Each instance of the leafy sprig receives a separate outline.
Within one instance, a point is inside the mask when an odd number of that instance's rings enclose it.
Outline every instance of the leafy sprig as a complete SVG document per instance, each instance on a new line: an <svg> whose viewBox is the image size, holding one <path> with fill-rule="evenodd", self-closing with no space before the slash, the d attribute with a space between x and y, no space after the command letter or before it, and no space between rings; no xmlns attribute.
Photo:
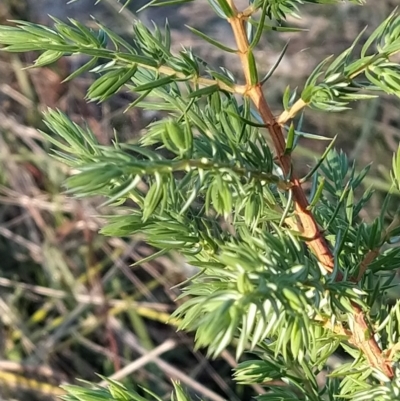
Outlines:
<svg viewBox="0 0 400 401"><path fill-rule="evenodd" d="M77 54L86 55L90 60L66 79L72 79L84 72L98 76L88 90L87 101L103 102L121 90L130 90L136 98L129 106L164 111L169 118L149 124L138 143L114 143L112 147L99 145L91 131L72 122L60 111L48 111L44 118L50 132L43 133L55 147L54 155L73 169L66 187L77 196L102 195L124 213L110 217L102 231L105 235L128 236L139 233L159 251L153 257L176 249L200 272L186 283L181 296L186 300L175 313L182 330L195 331L197 347L207 347L210 355L216 356L229 346L235 346L238 359L245 352L252 352L255 359L240 363L234 377L241 383L268 384L268 394L258 398L272 400L378 399L384 401L399 395L398 372L393 362L400 339L396 319L399 315L399 304L389 308L384 307L384 293L394 285L393 279L400 262L398 242L400 217L387 214L394 194L400 190L400 148L394 156L392 173L393 189L387 196L379 216L369 224L360 215L374 193L370 189L358 196L358 191L370 169L368 165L359 174L344 153L333 150L333 141L305 177L299 179L293 170L291 158L300 137L326 140L321 136L302 132L302 116L297 124L286 124L308 106L327 112L344 110L352 101L368 99L383 92L399 96L400 68L391 58L400 51L400 18L395 11L372 34L356 57L355 50L364 32L337 59L329 58L320 63L308 79L299 99L288 87L283 97L284 112L277 118L273 116L262 90L284 56L287 45L269 72L261 80L254 51L265 30L280 31L293 29L282 24L285 17L296 16L303 3L335 4L339 1L256 0L240 11L232 0L209 0L216 14L231 24L237 47L233 49L192 28L193 32L222 51L238 54L243 69L244 83L226 68L215 69L189 49L173 54L169 26L148 28L136 20L131 39L122 38L97 21L95 31L72 19L67 23L54 19L54 29L22 21L13 21L17 25L0 27L0 41L9 52L37 51L41 53L33 67L48 65L62 57ZM108 389L67 386L68 400L143 398L110 380ZM354 360L335 369L321 388L316 379L338 347L344 348ZM146 6L158 6L188 2L153 0ZM173 399L189 399L176 384ZM302 186L310 178L312 185L308 198ZM265 137L266 130L272 138L273 150ZM285 385L275 388L276 379Z"/></svg>

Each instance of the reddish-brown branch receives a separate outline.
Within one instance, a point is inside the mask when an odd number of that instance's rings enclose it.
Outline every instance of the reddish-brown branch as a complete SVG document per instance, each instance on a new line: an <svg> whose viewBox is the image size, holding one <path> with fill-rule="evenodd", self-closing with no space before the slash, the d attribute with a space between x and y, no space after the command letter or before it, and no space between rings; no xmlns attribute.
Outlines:
<svg viewBox="0 0 400 401"><path fill-rule="evenodd" d="M351 281L358 282L361 280L365 273L368 267L380 254L381 249L381 245L379 245L372 249L366 254L359 267L358 276ZM396 215L392 221L386 229L382 231L380 242L382 244L389 239L390 235L392 231L400 226L400 215Z"/></svg>
<svg viewBox="0 0 400 401"><path fill-rule="evenodd" d="M333 256L311 212L308 208L309 204L299 179L292 173L291 179L292 185L291 189L295 200L295 210L301 224L302 234L307 239L307 243L309 247L318 258L324 269L331 273L334 267ZM275 120L266 101L260 85L251 87L248 91L248 94L260 114L261 117L267 126L273 142L281 168L286 176L290 174L291 170L291 159L290 155L284 153L286 145L281 126Z"/></svg>
<svg viewBox="0 0 400 401"><path fill-rule="evenodd" d="M314 254L324 269L331 273L334 268L334 257L311 212L308 208L309 204L304 191L299 180L291 171L291 158L289 154L285 154L286 142L281 126L273 115L265 98L260 84L252 85L251 74L248 59L250 48L245 29L246 16L238 12L234 4L234 0L227 0L236 15L228 20L232 28L238 49L237 53L240 58L246 82L247 89L245 94L252 100L271 136L279 163L285 175L291 174L291 181L296 214L301 226L302 233L309 248ZM353 304L353 310L354 326L349 341L363 352L370 365L379 369L389 378L393 378L394 373L390 362L386 359L376 341L373 334L367 324L365 315L357 304ZM337 276L337 281L342 278Z"/></svg>
<svg viewBox="0 0 400 401"><path fill-rule="evenodd" d="M354 328L352 332L352 336L349 341L361 350L371 366L380 369L387 377L391 379L394 377L394 373L390 359L385 356L376 341L372 329L367 325L364 314L360 307L354 303L353 306Z"/></svg>
<svg viewBox="0 0 400 401"><path fill-rule="evenodd" d="M369 265L379 256L380 252L380 246L369 251L365 256L360 265L357 277L357 278L353 281L358 282L361 280L365 273Z"/></svg>

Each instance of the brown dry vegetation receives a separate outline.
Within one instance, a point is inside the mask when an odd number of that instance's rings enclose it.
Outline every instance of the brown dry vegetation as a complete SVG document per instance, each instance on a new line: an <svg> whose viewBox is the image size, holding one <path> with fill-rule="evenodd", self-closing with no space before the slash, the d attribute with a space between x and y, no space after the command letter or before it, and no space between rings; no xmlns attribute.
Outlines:
<svg viewBox="0 0 400 401"><path fill-rule="evenodd" d="M139 237L123 239L109 238L98 235L102 214L111 214L114 210L98 209L99 199L81 200L73 199L63 192L62 184L69 171L48 155L49 146L38 133L37 128L43 129L40 112L46 107L59 108L77 122L86 121L102 143L109 143L115 131L121 141L135 140L145 126L157 116L137 109L122 114L132 95L124 92L103 105L85 104L85 91L94 77L87 75L65 85L62 80L83 61L77 57L62 60L57 65L39 70L20 70L35 58L35 54L23 55L0 54L0 399L27 399L49 397L60 392L57 385L64 381L73 382L78 377L90 380L98 380L94 374L112 375L116 373L131 386L143 385L162 395L168 394L171 388L169 378L173 376L194 392L212 400L228 399L247 399L252 390L240 388L230 381L230 368L235 365L233 357L227 350L218 361L208 361L202 352L192 350L193 337L175 333L174 322L165 325L166 318L174 307L178 289L170 289L187 276L189 267L176 255L164 256L153 262L130 265L154 252ZM288 53L267 90L267 96L277 113L281 110L280 98L286 85L301 86L308 74L321 59L332 53L337 54L350 45L357 34L367 23L371 30L392 11L398 0L379 0L361 8L344 4L339 7L303 7L303 19L290 23L312 28L301 34L267 35L257 55L261 66L266 70L275 60L285 42L291 39ZM306 130L331 137L339 133L337 144L361 165L374 161L373 175L368 183L380 190L387 190L391 154L398 147L400 135L399 100L383 96L380 100L354 105L354 109L343 115L309 112ZM0 5L0 24L11 18L49 23L47 13L62 18L69 16L90 24L90 14L94 14L118 33L129 35L133 12L129 10L119 13L117 0L105 0L93 9L93 1L82 0L68 7L65 0L1 0ZM143 18L160 23L169 17L177 50L181 45L194 47L200 55L215 65L228 64L235 70L234 62L192 36L182 26L182 21L228 43L233 39L228 26L215 19L205 0L198 0L182 8L156 9L146 12ZM297 162L301 170L322 150L304 140L297 152ZM379 196L364 217L372 216L379 207ZM133 0L131 10L137 9L137 2Z"/></svg>

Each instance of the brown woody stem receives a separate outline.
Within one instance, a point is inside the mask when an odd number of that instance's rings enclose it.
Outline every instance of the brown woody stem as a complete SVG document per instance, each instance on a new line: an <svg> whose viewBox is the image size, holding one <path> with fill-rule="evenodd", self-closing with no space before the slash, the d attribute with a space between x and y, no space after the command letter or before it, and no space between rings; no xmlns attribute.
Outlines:
<svg viewBox="0 0 400 401"><path fill-rule="evenodd" d="M369 265L380 255L381 249L381 245L379 245L369 251L365 256L360 265L357 277L351 280L355 282L359 282L367 271ZM400 214L397 214L393 220L390 224L382 233L380 242L381 244L388 240L392 231L400 226Z"/></svg>
<svg viewBox="0 0 400 401"><path fill-rule="evenodd" d="M227 0L235 15L228 20L232 28L238 49L237 53L241 61L247 88L245 95L251 99L260 115L271 136L279 163L286 177L291 175L291 179L295 210L301 226L302 233L306 239L307 245L317 258L320 264L327 272L332 273L334 268L334 257L311 212L308 208L309 204L304 191L299 180L291 171L291 156L285 153L286 141L281 127L282 123L293 117L292 112L283 115L278 121L273 115L264 95L260 84L252 84L251 74L248 60L251 50L246 33L245 24L247 17L238 11L233 0ZM370 365L381 370L388 378L393 378L394 374L390 361L385 358L374 337L366 321L366 317L358 305L353 304L353 312L354 326L349 341L363 352ZM302 108L305 104L298 104L298 110ZM341 275L337 279L341 279Z"/></svg>

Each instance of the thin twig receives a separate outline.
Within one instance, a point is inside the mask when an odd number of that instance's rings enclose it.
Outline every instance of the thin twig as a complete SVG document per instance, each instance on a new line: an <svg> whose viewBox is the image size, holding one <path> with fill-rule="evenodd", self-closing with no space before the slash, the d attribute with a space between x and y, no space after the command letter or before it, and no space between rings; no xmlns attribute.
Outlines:
<svg viewBox="0 0 400 401"><path fill-rule="evenodd" d="M304 102L301 98L295 102L291 108L282 112L280 116L276 120L279 125L283 125L287 123L287 122L295 117L301 110L307 106L307 104L308 103Z"/></svg>
<svg viewBox="0 0 400 401"><path fill-rule="evenodd" d="M196 391L213 401L225 401L225 399L200 383L194 380L189 376L180 370L158 357L154 357L152 361L164 372L166 376L174 378L179 380L186 385ZM146 355L149 351L139 345L135 337L128 331L123 328L118 320L112 317L110 320L113 327L116 332L120 332L121 337L123 338L126 345L137 352L142 355Z"/></svg>
<svg viewBox="0 0 400 401"><path fill-rule="evenodd" d="M352 281L359 282L367 271L369 265L380 255L381 250L381 246L377 246L369 251L365 256L360 265L358 273L357 278ZM400 215L396 215L392 222L390 224L382 233L380 242L381 244L388 240L391 232L400 225Z"/></svg>
<svg viewBox="0 0 400 401"><path fill-rule="evenodd" d="M133 361L109 377L109 379L114 380L121 380L128 376L134 372L140 369L149 363L154 361L154 359L166 352L176 348L177 344L175 340L169 338L157 347L152 350L147 352L139 358ZM107 381L104 380L99 383L99 385L103 386L107 385Z"/></svg>
<svg viewBox="0 0 400 401"><path fill-rule="evenodd" d="M65 291L22 282L14 281L0 276L0 287L18 289L31 292L35 294L58 299L63 299L74 298L79 303L90 305L102 305L103 299L99 296L89 294L69 293ZM136 302L130 297L126 297L126 299L110 299L107 301L110 306L121 308L125 308L128 304L131 308L135 308L136 312L139 310L140 315L147 316L145 312L150 311L167 312L171 312L171 306L166 304L149 302Z"/></svg>

